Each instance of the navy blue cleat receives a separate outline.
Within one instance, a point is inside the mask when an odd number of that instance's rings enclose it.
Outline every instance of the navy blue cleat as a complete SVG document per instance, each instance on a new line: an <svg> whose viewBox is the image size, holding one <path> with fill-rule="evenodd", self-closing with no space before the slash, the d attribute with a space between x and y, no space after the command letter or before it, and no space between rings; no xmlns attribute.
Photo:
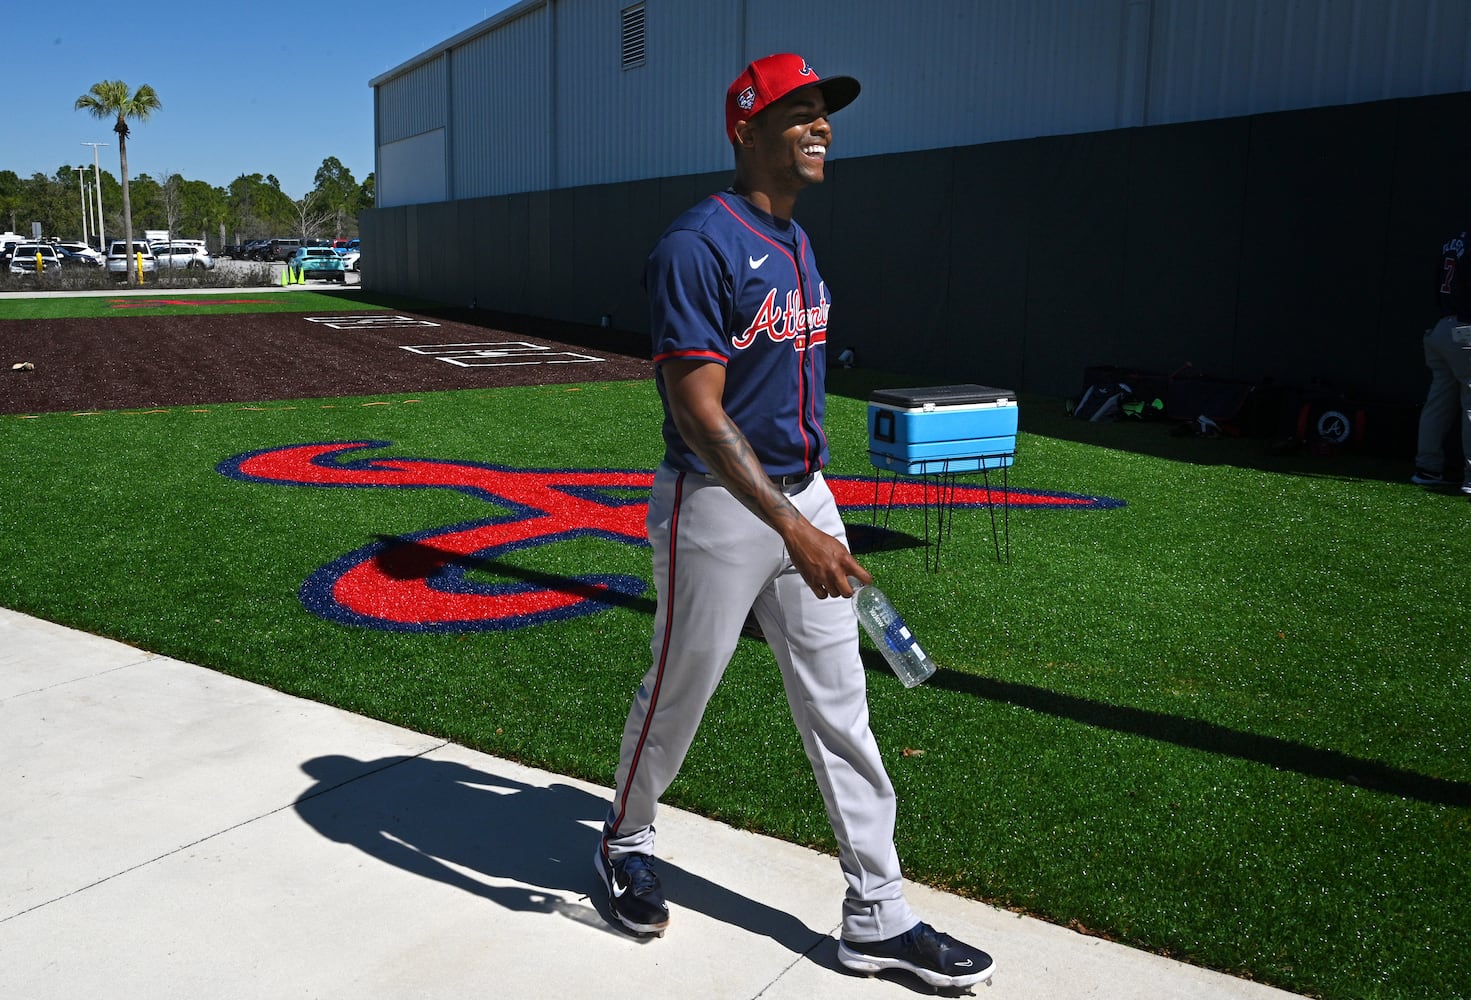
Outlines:
<svg viewBox="0 0 1471 1000"><path fill-rule="evenodd" d="M605 847L600 842L595 857L595 865L607 888L610 909L614 917L624 926L636 933L662 935L669 923L669 911L661 889L659 878L651 863L653 858L644 854L631 854L614 861L609 860Z"/></svg>
<svg viewBox="0 0 1471 1000"><path fill-rule="evenodd" d="M886 970L897 969L911 972L933 987L966 987L989 979L995 970L994 962L988 954L935 930L927 924L921 923L903 934L878 942L857 943L841 940L839 946L839 961L850 970L871 974Z"/></svg>

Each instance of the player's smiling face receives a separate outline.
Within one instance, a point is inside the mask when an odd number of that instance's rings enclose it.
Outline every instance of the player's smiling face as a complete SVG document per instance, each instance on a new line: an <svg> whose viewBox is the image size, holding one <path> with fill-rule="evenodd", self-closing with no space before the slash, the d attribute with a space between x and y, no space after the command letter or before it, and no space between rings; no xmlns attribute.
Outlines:
<svg viewBox="0 0 1471 1000"><path fill-rule="evenodd" d="M771 181L794 192L808 185L823 182L826 156L831 139L831 131L821 89L807 86L770 105L749 122L755 166Z"/></svg>

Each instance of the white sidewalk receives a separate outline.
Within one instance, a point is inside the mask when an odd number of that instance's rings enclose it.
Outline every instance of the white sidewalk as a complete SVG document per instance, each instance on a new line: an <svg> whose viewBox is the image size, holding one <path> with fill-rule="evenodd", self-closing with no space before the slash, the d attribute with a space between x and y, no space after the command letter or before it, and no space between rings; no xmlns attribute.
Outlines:
<svg viewBox="0 0 1471 1000"><path fill-rule="evenodd" d="M591 859L609 790L529 768L0 608L0 993L13 1000L214 998L458 998L627 997L641 1000L895 998L932 991L903 973L867 979L844 972L835 959L842 879L834 858L669 809L660 812L661 875L672 910L671 928L661 939L640 940L610 926ZM909 889L922 918L993 953L998 969L986 1000L1064 1000L1068 998L1262 1000L1291 995L1164 959L919 886Z"/></svg>

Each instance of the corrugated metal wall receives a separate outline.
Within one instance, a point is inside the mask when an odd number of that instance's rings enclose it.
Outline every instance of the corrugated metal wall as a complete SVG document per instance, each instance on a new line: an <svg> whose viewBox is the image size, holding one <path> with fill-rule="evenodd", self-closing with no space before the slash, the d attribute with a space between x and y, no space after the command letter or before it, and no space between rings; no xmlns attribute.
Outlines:
<svg viewBox="0 0 1471 1000"><path fill-rule="evenodd" d="M449 125L450 197L474 197L715 171L729 166L719 110L724 89L741 64L771 51L800 49L820 72L858 75L864 98L842 114L837 156L861 156L1206 119L1471 90L1471 4L1464 0L906 0L828 0L796 5L778 0L645 0L647 59L631 70L619 66L619 16L629 0L528 0L376 80L380 145ZM413 190L417 186L379 180L381 190Z"/></svg>
<svg viewBox="0 0 1471 1000"><path fill-rule="evenodd" d="M374 257L369 289L587 322L609 315L622 329L643 329L642 259L669 218L730 178L720 107L725 86L744 61L783 48L802 52L822 74L849 72L864 81L864 97L834 118L837 144L827 183L803 196L799 213L842 300L844 334L868 364L1052 393L1073 387L1084 364L1108 361L1171 369L1185 359L1235 377L1322 378L1410 398L1423 392L1424 370L1410 340L1426 321L1422 255L1463 219L1465 195L1451 165L1471 156L1471 131L1462 127L1471 95L1471 0L808 0L645 0L647 54L641 66L620 66L620 15L630 0L528 0L377 78L380 207L361 220ZM1059 251L1081 261L1064 289L1048 285ZM1336 288L1325 302L1303 293L1317 286Z"/></svg>
<svg viewBox="0 0 1471 1000"><path fill-rule="evenodd" d="M1124 25L1124 0L989 0L911 0L907 2L791 5L781 0L749 0L744 59L791 49L804 54L819 73L857 76L864 86L863 97L835 120L837 158L960 146L984 142L1116 127L1121 62L1119 49Z"/></svg>
<svg viewBox="0 0 1471 1000"><path fill-rule="evenodd" d="M452 199L719 171L730 165L719 111L725 87L744 62L776 50L800 50L821 73L850 73L864 82L864 97L840 117L836 158L953 147L1008 140L1471 90L1471 4L1464 0L904 0L809 0L645 0L647 59L637 68L620 67L620 14L631 0L528 0L372 82L378 92L378 144L387 143L449 124Z"/></svg>
<svg viewBox="0 0 1471 1000"><path fill-rule="evenodd" d="M854 0L793 6L782 0L645 0L647 59L640 67L620 67L620 14L629 0L555 0L513 8L514 17L475 34L397 75L379 78L379 144L440 126L453 106L454 198L606 183L726 169L731 161L720 110L725 88L743 63L771 51L802 51L822 73L850 73L865 82L865 98L844 115L842 153L850 156L1109 127L1116 124L1117 37L1123 29L1122 0L1061 0L1032 4L914 0L902 5Z"/></svg>
<svg viewBox="0 0 1471 1000"><path fill-rule="evenodd" d="M446 58L442 55L377 87L377 130L376 143L380 146L444 126L447 122Z"/></svg>
<svg viewBox="0 0 1471 1000"><path fill-rule="evenodd" d="M727 2L651 0L645 4L646 61L628 70L620 67L620 14L630 0L557 1L557 68L558 186L576 186L697 172L726 166L730 154L720 146L720 103L737 55L731 41L737 27L733 4Z"/></svg>
<svg viewBox="0 0 1471 1000"><path fill-rule="evenodd" d="M1160 124L1471 90L1471 2L1457 0L1156 0L1152 3L1149 107L1148 124Z"/></svg>
<svg viewBox="0 0 1471 1000"><path fill-rule="evenodd" d="M1165 124L1468 90L1471 86L1471 4L1464 0L910 0L904 3L789 4L782 0L748 0L744 59L789 47L807 55L819 72L847 72L864 82L864 96L841 116L839 156L870 155L1158 124Z"/></svg>
<svg viewBox="0 0 1471 1000"><path fill-rule="evenodd" d="M1471 131L1444 123L1471 121L1471 91L1455 94L853 158L832 166L826 183L804 192L796 212L817 250L834 301L829 353L852 347L863 367L930 380L978 382L1055 396L1076 392L1086 367L1107 363L1166 373L1190 362L1193 372L1274 385L1273 393L1310 386L1413 407L1423 398L1426 375L1418 336L1432 320L1431 287L1445 234L1465 224L1466 200L1463 179L1442 166L1471 159ZM640 281L647 252L672 217L730 180L721 172L373 210L362 214L363 239L372 249L364 290L595 325L606 315L619 330L648 330L647 302ZM1397 446L1413 450L1412 431Z"/></svg>
<svg viewBox="0 0 1471 1000"><path fill-rule="evenodd" d="M453 50L450 77L453 100L453 198L470 198L502 192L545 189L556 185L551 155L554 148L553 79L546 68L553 63L551 21L547 16L531 16L515 19L499 29L470 39Z"/></svg>

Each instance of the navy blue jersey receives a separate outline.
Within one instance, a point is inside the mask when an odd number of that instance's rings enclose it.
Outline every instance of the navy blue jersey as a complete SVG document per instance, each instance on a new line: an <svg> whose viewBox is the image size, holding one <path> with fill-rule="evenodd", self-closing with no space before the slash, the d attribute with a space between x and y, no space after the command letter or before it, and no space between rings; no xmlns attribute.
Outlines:
<svg viewBox="0 0 1471 1000"><path fill-rule="evenodd" d="M650 298L653 359L657 366L670 359L702 360L726 366L723 408L748 439L767 473L774 476L814 471L825 464L829 455L823 427L826 331L831 297L817 270L807 236L795 222L783 222L749 204L739 195L727 193L709 197L677 218L658 241L647 262L643 285ZM656 367L656 383L665 405L664 434L667 461L676 468L701 473L710 471L681 437L670 415L662 370Z"/></svg>
<svg viewBox="0 0 1471 1000"><path fill-rule="evenodd" d="M1439 275L1438 304L1442 315L1456 315L1463 321L1471 318L1471 272L1471 265L1464 258L1468 245L1468 232L1463 230L1445 241L1441 251L1441 263Z"/></svg>

